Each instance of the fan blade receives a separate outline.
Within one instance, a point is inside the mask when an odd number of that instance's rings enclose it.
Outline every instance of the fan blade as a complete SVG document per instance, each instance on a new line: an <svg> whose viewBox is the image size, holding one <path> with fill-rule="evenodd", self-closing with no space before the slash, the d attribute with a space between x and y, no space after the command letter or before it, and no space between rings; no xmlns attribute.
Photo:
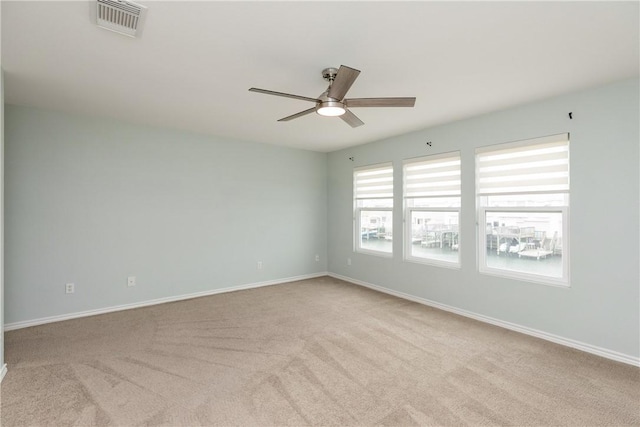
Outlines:
<svg viewBox="0 0 640 427"><path fill-rule="evenodd" d="M360 71L343 65L341 65L334 80L329 89L328 96L330 98L336 99L340 101L344 98L347 92L350 88L360 73Z"/></svg>
<svg viewBox="0 0 640 427"><path fill-rule="evenodd" d="M343 115L339 116L340 118L352 127L354 128L360 126L364 124L357 116L347 109L346 111Z"/></svg>
<svg viewBox="0 0 640 427"><path fill-rule="evenodd" d="M321 101L320 100L313 98L306 97L302 96L279 92L267 90L256 88L250 88L249 91L254 92L278 96L285 97L302 100L316 103Z"/></svg>
<svg viewBox="0 0 640 427"><path fill-rule="evenodd" d="M308 109L284 118L278 120L279 122L282 121L289 121L298 118L316 111L316 107L311 107L313 108Z"/></svg>
<svg viewBox="0 0 640 427"><path fill-rule="evenodd" d="M415 97L405 97L401 98L363 98L345 99L344 101L346 105L350 108L357 107L414 107L416 99Z"/></svg>

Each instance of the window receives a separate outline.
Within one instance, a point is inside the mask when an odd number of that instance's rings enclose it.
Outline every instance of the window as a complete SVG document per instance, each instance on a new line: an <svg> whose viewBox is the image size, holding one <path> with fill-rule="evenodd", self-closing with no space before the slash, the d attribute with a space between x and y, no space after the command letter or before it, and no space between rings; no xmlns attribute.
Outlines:
<svg viewBox="0 0 640 427"><path fill-rule="evenodd" d="M568 261L569 156L569 134L562 134L514 143L496 145L476 150L476 178L478 202L479 246L479 267L482 272L526 280L567 286L569 282Z"/></svg>
<svg viewBox="0 0 640 427"><path fill-rule="evenodd" d="M355 247L356 251L387 256L392 256L393 218L393 168L391 163L387 163L363 168L357 168L354 172L354 182L355 210L354 221Z"/></svg>
<svg viewBox="0 0 640 427"><path fill-rule="evenodd" d="M459 266L460 234L459 235L461 185L460 158L459 152L455 152L409 160L405 161L404 168L405 236L405 260L450 266Z"/></svg>

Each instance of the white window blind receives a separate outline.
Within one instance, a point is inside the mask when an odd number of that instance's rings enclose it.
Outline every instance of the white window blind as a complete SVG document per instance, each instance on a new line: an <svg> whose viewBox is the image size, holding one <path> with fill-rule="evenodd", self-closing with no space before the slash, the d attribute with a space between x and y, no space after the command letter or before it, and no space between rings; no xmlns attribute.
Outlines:
<svg viewBox="0 0 640 427"><path fill-rule="evenodd" d="M504 145L498 149L494 147L476 150L477 168L477 180L478 194L484 195L567 192L569 188L569 134L561 134Z"/></svg>
<svg viewBox="0 0 640 427"><path fill-rule="evenodd" d="M404 167L404 198L460 196L461 190L460 153L447 153L447 154L406 161Z"/></svg>
<svg viewBox="0 0 640 427"><path fill-rule="evenodd" d="M391 163L362 168L359 168L354 171L354 193L356 199L393 198L393 168Z"/></svg>

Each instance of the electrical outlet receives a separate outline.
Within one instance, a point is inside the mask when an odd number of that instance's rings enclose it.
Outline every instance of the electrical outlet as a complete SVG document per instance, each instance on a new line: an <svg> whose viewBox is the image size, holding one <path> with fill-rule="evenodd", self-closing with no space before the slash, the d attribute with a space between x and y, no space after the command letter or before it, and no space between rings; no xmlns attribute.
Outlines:
<svg viewBox="0 0 640 427"><path fill-rule="evenodd" d="M262 261L258 261L257 264L257 269L260 270L263 268L263 264Z"/></svg>
<svg viewBox="0 0 640 427"><path fill-rule="evenodd" d="M315 261L320 261L320 257L317 253L315 256Z"/></svg>
<svg viewBox="0 0 640 427"><path fill-rule="evenodd" d="M75 291L75 287L74 283L67 283L65 286L65 293L68 294L73 294Z"/></svg>
<svg viewBox="0 0 640 427"><path fill-rule="evenodd" d="M129 276L127 279L127 285L128 287L132 287L136 285L136 277L134 276Z"/></svg>
<svg viewBox="0 0 640 427"><path fill-rule="evenodd" d="M348 266L352 265L352 263L351 258L347 258L347 264Z"/></svg>

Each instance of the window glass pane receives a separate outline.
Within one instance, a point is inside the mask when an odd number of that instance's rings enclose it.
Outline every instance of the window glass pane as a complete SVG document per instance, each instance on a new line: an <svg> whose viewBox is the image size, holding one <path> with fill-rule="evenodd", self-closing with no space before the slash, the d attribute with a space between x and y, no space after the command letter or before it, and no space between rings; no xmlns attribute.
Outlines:
<svg viewBox="0 0 640 427"><path fill-rule="evenodd" d="M356 222L354 220L355 249L365 252L377 252L392 255L392 216L394 188L393 181L393 166L391 162L354 169L354 193Z"/></svg>
<svg viewBox="0 0 640 427"><path fill-rule="evenodd" d="M455 263L459 263L459 226L459 214L457 211L453 212L429 211L412 211L410 215L411 220L410 231L410 257L435 260Z"/></svg>
<svg viewBox="0 0 640 427"><path fill-rule="evenodd" d="M388 198L386 199L360 199L356 201L358 208L393 208L393 199Z"/></svg>
<svg viewBox="0 0 640 427"><path fill-rule="evenodd" d="M562 245L563 216L561 212L486 212L486 267L558 278L563 278Z"/></svg>
<svg viewBox="0 0 640 427"><path fill-rule="evenodd" d="M360 213L359 224L360 222L360 236L359 247L362 249L387 253L392 254L392 211L361 210Z"/></svg>

